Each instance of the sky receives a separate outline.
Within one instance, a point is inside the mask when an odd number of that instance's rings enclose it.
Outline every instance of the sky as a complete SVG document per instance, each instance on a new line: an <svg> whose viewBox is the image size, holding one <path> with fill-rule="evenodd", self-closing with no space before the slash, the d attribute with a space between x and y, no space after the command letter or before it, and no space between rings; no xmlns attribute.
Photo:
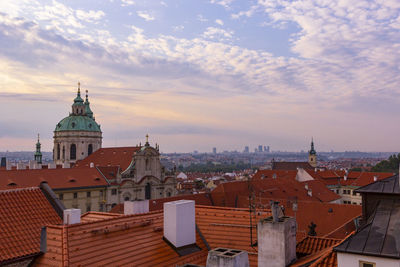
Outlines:
<svg viewBox="0 0 400 267"><path fill-rule="evenodd" d="M157 142L162 152L210 152L214 146L219 150L243 150L245 146L269 145L272 150L293 151L307 150L313 136L317 150L324 151L399 151L400 71L400 0L365 1L337 0L311 0L295 1L273 0L244 1L240 0L165 0L161 1L131 0L67 0L1 0L0 6L0 151L34 150L37 136L40 132L43 151L52 151L53 134L56 124L70 113L79 80L83 91L88 90L92 109L103 132L103 146L132 146L144 141L148 132L151 144Z"/></svg>

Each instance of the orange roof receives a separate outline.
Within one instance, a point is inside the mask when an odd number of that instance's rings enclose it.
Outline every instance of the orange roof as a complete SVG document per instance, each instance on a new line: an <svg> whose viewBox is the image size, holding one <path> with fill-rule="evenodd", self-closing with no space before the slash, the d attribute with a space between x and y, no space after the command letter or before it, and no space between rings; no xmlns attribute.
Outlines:
<svg viewBox="0 0 400 267"><path fill-rule="evenodd" d="M341 198L339 195L333 192L329 189L326 186L322 181L318 180L308 180L310 181L301 182L305 187L306 185L310 189L313 196L317 198L322 202L330 202Z"/></svg>
<svg viewBox="0 0 400 267"><path fill-rule="evenodd" d="M89 167L91 162L96 166L100 166L104 167L109 166L119 166L124 172L131 163L133 155L140 150L140 147L111 147L109 148L101 148L96 151L84 159L77 162L73 167Z"/></svg>
<svg viewBox="0 0 400 267"><path fill-rule="evenodd" d="M89 222L102 220L117 217L122 215L114 213L98 212L91 211L81 215L81 222Z"/></svg>
<svg viewBox="0 0 400 267"><path fill-rule="evenodd" d="M0 191L0 265L6 261L19 258L25 256L34 255L40 253L40 239L42 226L49 224L58 224L62 222L60 218L41 190L37 187Z"/></svg>
<svg viewBox="0 0 400 267"><path fill-rule="evenodd" d="M0 190L30 187L37 186L42 182L47 182L52 189L59 189L81 187L90 187L107 186L108 184L99 172L94 168L66 168L62 169L43 169L21 170L14 170L0 171Z"/></svg>
<svg viewBox="0 0 400 267"><path fill-rule="evenodd" d="M341 239L327 238L320 237L314 236L307 236L306 238L297 244L296 249L296 253L304 254L309 255L309 254L313 254L324 249L328 247L331 247L337 244L341 241Z"/></svg>
<svg viewBox="0 0 400 267"><path fill-rule="evenodd" d="M63 266L72 265L90 266L99 265L118 266L133 264L140 266L153 266L158 265L169 266L182 265L186 263L205 265L208 253L206 245L197 232L196 244L203 250L184 256L179 256L163 239L163 213L161 210L144 214L132 215L119 215L109 218L82 222L74 225L52 226L47 226L47 252L38 259L36 263L42 266ZM219 247L226 247L246 250L250 252L249 257L252 266L257 266L257 249L250 246L249 227L249 215L248 211L241 209L221 208L201 206L196 206L196 222L205 239L212 248ZM253 222L254 226L260 217L269 215L267 212L254 218ZM254 243L256 239L256 228L253 227Z"/></svg>

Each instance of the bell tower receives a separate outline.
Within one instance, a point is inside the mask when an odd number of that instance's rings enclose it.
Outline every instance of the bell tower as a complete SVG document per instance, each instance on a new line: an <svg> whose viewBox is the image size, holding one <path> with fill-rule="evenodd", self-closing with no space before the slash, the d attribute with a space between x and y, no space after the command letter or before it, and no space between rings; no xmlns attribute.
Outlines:
<svg viewBox="0 0 400 267"><path fill-rule="evenodd" d="M311 148L309 152L308 158L308 162L311 166L315 168L316 166L317 168L317 157L316 152L314 148L314 146L313 137L311 143Z"/></svg>

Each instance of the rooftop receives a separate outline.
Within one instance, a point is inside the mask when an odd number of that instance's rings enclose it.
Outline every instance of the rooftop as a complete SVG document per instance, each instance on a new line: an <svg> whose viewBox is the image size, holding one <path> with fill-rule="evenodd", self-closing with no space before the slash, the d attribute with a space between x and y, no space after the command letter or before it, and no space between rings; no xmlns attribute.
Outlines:
<svg viewBox="0 0 400 267"><path fill-rule="evenodd" d="M16 259L27 256L33 256L40 253L40 239L42 226L50 224L60 224L62 220L50 203L40 188L36 187L30 187L30 188L7 190L0 191L0 264Z"/></svg>

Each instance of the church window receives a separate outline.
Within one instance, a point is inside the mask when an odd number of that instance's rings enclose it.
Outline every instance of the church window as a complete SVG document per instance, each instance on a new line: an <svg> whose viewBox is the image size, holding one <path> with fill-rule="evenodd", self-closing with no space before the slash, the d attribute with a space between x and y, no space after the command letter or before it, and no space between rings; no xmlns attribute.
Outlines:
<svg viewBox="0 0 400 267"><path fill-rule="evenodd" d="M75 127L75 123L73 121L71 125L72 127L73 129Z"/></svg>
<svg viewBox="0 0 400 267"><path fill-rule="evenodd" d="M128 196L124 198L124 201L129 201L130 199Z"/></svg>
<svg viewBox="0 0 400 267"><path fill-rule="evenodd" d="M148 158L146 158L146 170L150 170L150 162Z"/></svg>
<svg viewBox="0 0 400 267"><path fill-rule="evenodd" d="M65 146L63 146L62 157L63 161L65 158Z"/></svg>
<svg viewBox="0 0 400 267"><path fill-rule="evenodd" d="M71 144L70 151L70 158L71 160L75 160L76 158L76 146L75 144Z"/></svg>
<svg viewBox="0 0 400 267"><path fill-rule="evenodd" d="M60 160L60 144L57 144L57 160Z"/></svg>
<svg viewBox="0 0 400 267"><path fill-rule="evenodd" d="M91 155L93 152L93 145L91 144L89 144L88 149L88 155Z"/></svg>
<svg viewBox="0 0 400 267"><path fill-rule="evenodd" d="M89 125L89 128L93 127L92 126L91 122Z"/></svg>
<svg viewBox="0 0 400 267"><path fill-rule="evenodd" d="M171 197L171 192L169 190L167 193L167 197Z"/></svg>
<svg viewBox="0 0 400 267"><path fill-rule="evenodd" d="M147 183L145 187L145 199L151 199L151 184L149 183Z"/></svg>

